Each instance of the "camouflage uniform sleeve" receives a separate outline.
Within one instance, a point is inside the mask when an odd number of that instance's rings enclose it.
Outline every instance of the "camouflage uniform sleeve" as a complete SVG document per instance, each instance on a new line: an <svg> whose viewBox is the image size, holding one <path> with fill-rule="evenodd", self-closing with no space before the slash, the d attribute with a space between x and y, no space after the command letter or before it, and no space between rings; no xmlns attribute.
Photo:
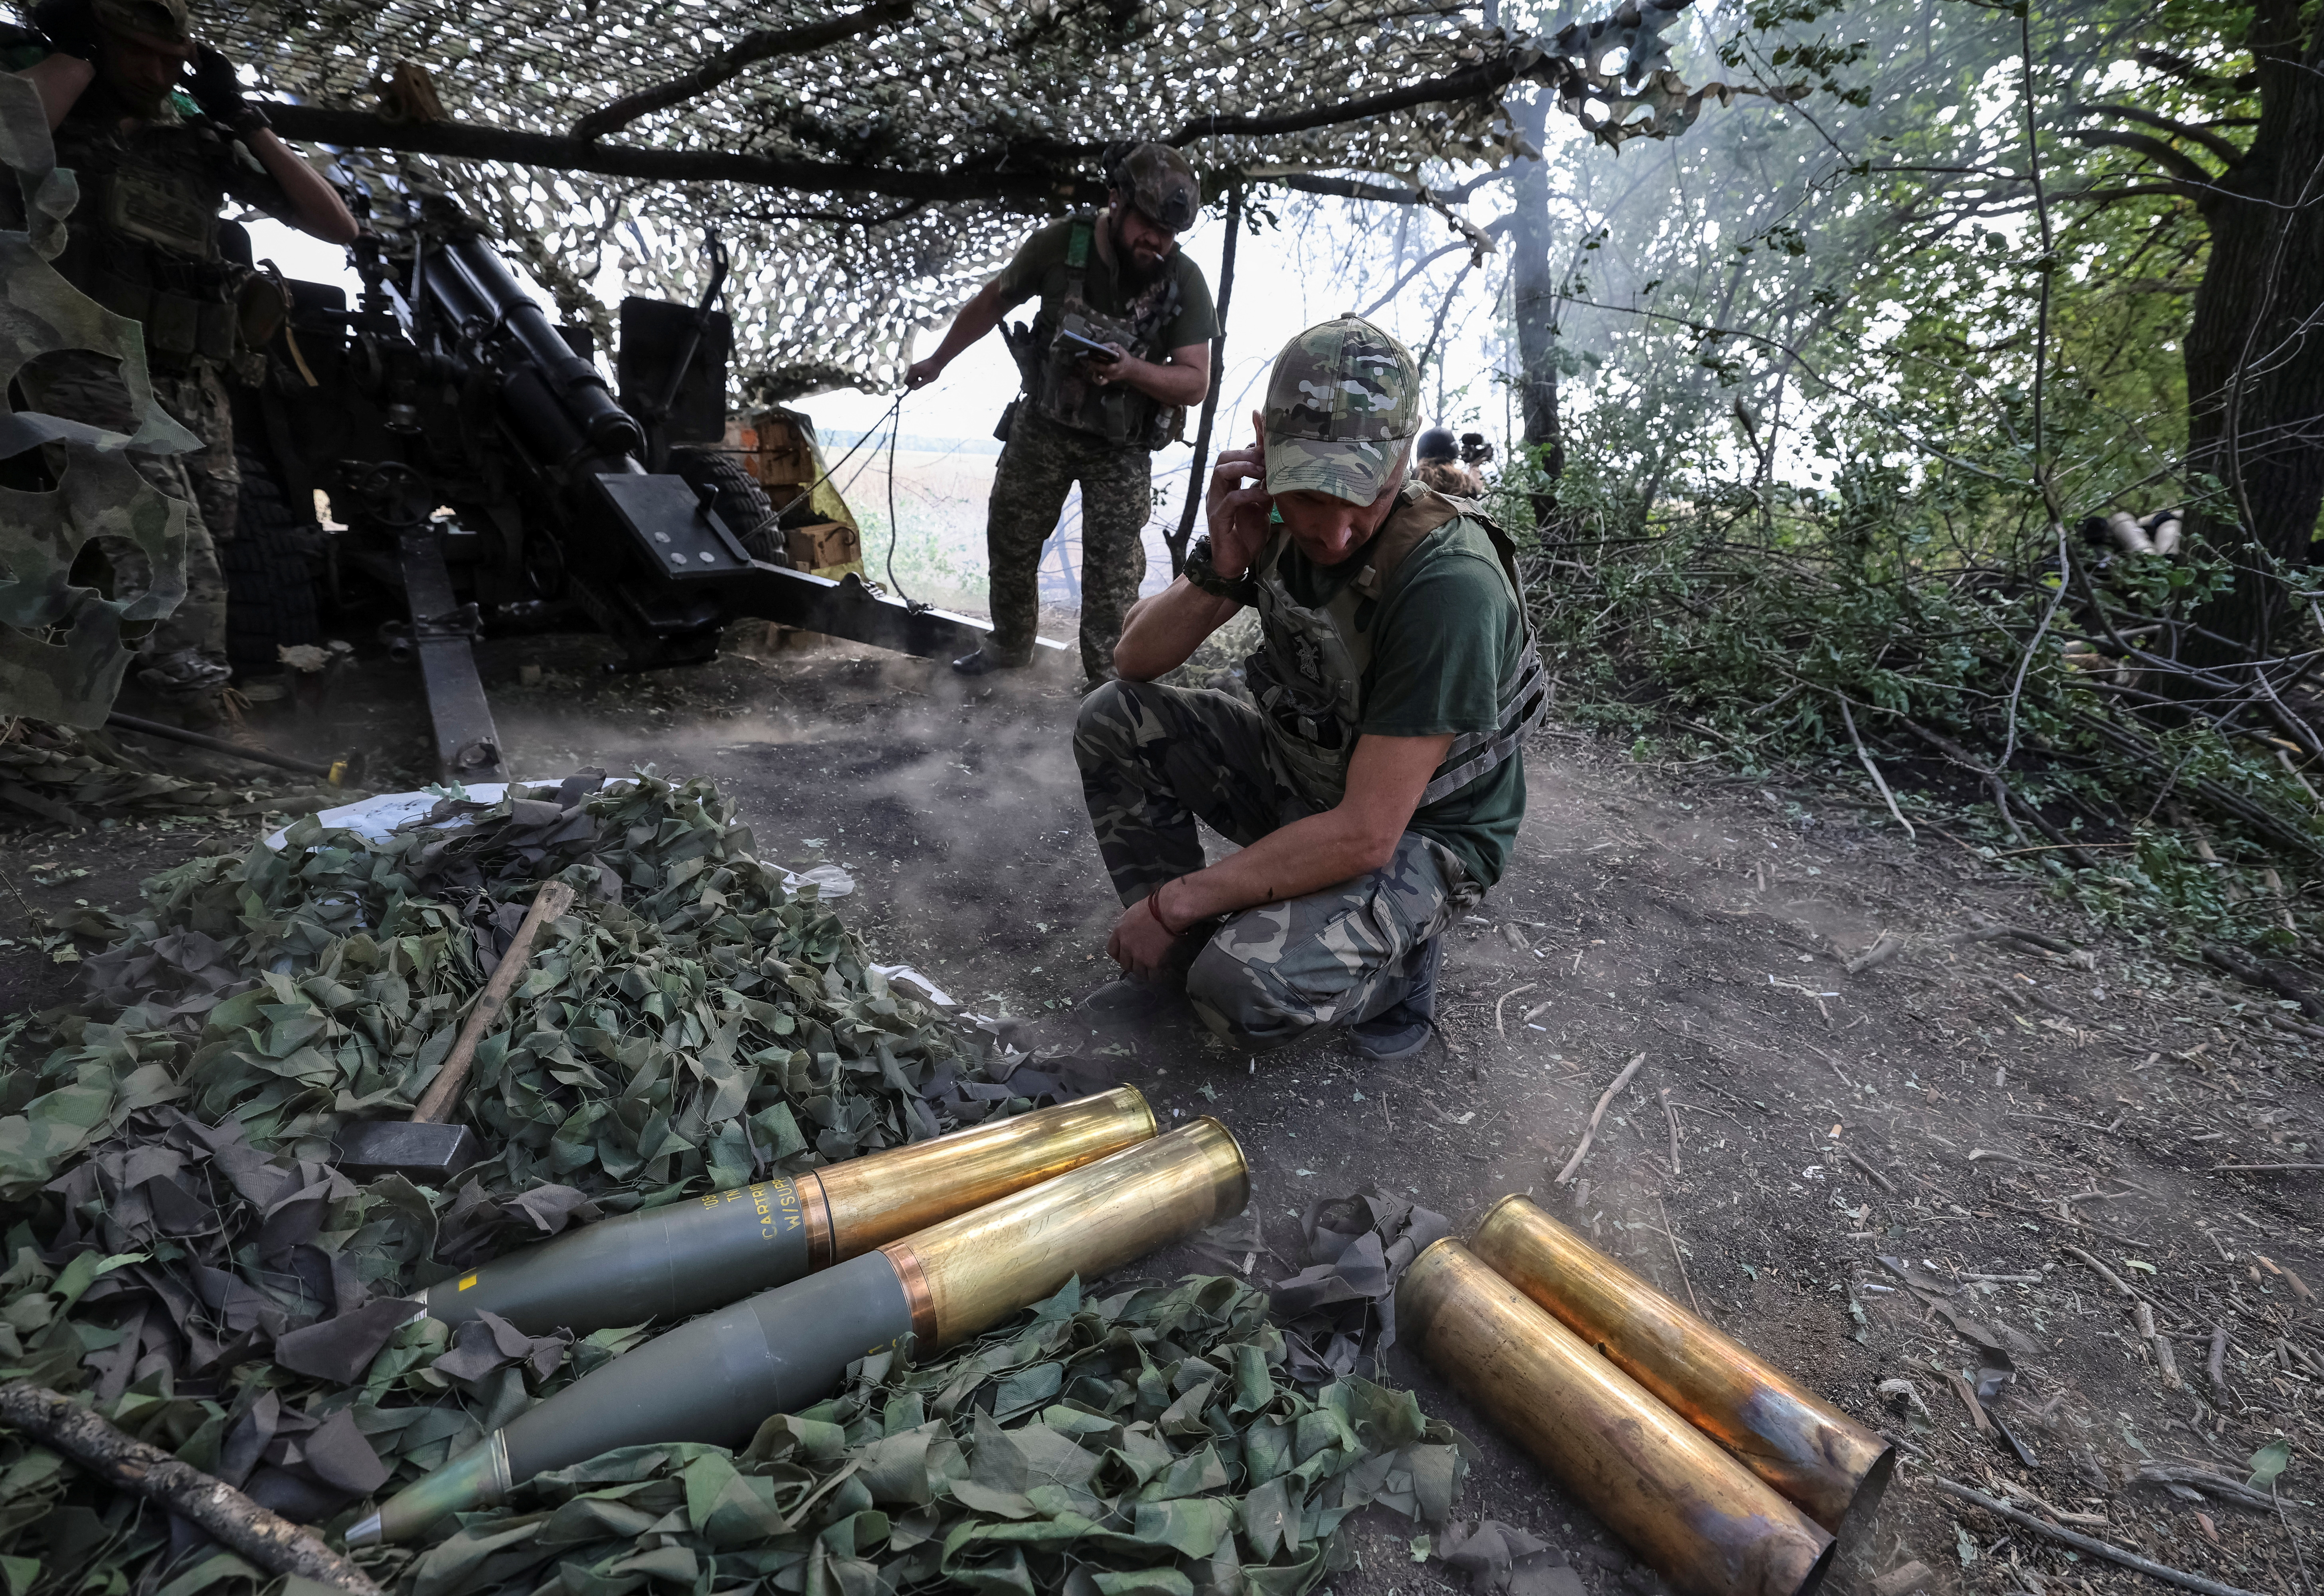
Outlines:
<svg viewBox="0 0 2324 1596"><path fill-rule="evenodd" d="M258 209L287 225L298 226L296 209L278 181L259 164L256 158L238 139L224 134L226 142L220 159L221 185L229 197L244 206Z"/></svg>
<svg viewBox="0 0 2324 1596"><path fill-rule="evenodd" d="M1072 222L1070 217L1045 225L1028 237L994 282L1000 287L1002 312L1013 309L1038 291L1043 277L1051 268L1064 261Z"/></svg>

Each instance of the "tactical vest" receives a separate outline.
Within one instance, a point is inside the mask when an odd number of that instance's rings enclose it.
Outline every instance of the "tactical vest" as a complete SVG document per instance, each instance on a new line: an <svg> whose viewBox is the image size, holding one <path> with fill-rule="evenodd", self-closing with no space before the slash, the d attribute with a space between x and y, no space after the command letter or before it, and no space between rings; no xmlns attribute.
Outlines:
<svg viewBox="0 0 2324 1596"><path fill-rule="evenodd" d="M1100 343L1119 344L1134 356L1151 361L1167 353L1160 345L1163 335L1183 306L1175 263L1133 300L1128 318L1102 315L1088 306L1085 288L1099 217L1084 212L1072 219L1065 263L1065 292L1055 300L1046 297L1035 321L1032 348L1046 352L1029 375L1029 393L1036 412L1065 427L1096 436L1110 443L1159 449L1182 431L1184 410L1120 383L1100 387L1088 380L1089 364L1075 356L1074 346L1056 335L1062 328Z"/></svg>
<svg viewBox="0 0 2324 1596"><path fill-rule="evenodd" d="M240 327L242 293L256 274L219 254L219 213L226 197L218 170L231 152L218 148L225 136L204 122L152 122L122 133L110 115L69 115L55 132L58 164L74 170L81 196L69 219L68 245L55 263L66 278L109 309L143 324L150 362L163 369L201 359L229 368L246 349Z"/></svg>
<svg viewBox="0 0 2324 1596"><path fill-rule="evenodd" d="M1456 792L1512 758L1549 707L1548 683L1524 604L1512 542L1489 519L1416 483L1406 483L1393 511L1361 554L1363 568L1321 608L1303 605L1293 597L1280 569L1289 538L1279 530L1262 549L1251 570L1262 626L1261 647L1246 661L1246 680L1262 716L1269 744L1300 790L1318 805L1336 805L1344 796L1347 773L1363 716L1363 681L1372 659L1372 627L1417 563L1414 552L1462 537L1464 526L1488 537L1525 627L1517 667L1501 685L1496 727L1456 738L1419 799L1424 807Z"/></svg>

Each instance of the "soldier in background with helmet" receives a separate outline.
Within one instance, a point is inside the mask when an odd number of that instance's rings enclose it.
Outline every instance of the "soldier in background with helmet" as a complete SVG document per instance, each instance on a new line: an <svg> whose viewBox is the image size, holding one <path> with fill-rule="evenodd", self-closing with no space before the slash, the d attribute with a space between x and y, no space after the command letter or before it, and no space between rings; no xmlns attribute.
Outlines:
<svg viewBox="0 0 2324 1596"><path fill-rule="evenodd" d="M1038 559L1074 482L1082 486L1082 661L1092 682L1112 677L1112 648L1147 570L1142 531L1151 513L1151 453L1176 436L1185 408L1201 402L1209 389L1211 341L1219 329L1211 293L1200 270L1176 249L1176 237L1195 220L1200 191L1191 168L1175 149L1149 142L1134 147L1111 170L1108 211L1074 215L1035 232L1003 271L960 311L935 353L910 367L908 386L921 388L1018 305L1038 294L1042 304L1029 334L1020 327L1009 338L1026 382L1000 428L1005 443L989 502L988 541L992 637L982 648L952 663L967 676L1029 664L1036 632Z"/></svg>
<svg viewBox="0 0 2324 1596"><path fill-rule="evenodd" d="M1481 475L1474 467L1463 462L1459 444L1451 429L1440 427L1423 431L1416 441L1415 479L1438 492L1452 497L1474 500L1485 491Z"/></svg>
<svg viewBox="0 0 2324 1596"><path fill-rule="evenodd" d="M57 267L70 282L108 308L142 324L153 392L161 408L202 440L202 449L181 456L137 456L140 469L159 490L188 504L187 598L141 645L135 679L192 724L220 720L219 693L227 681L226 592L215 546L232 538L239 484L226 382L251 363L284 309L280 289L222 251L220 209L229 197L333 243L352 243L358 226L337 191L272 133L262 111L245 101L234 67L216 48L194 41L186 0L44 0L32 16L43 39L0 41L10 56L40 55L20 72L40 92L56 142L58 164L74 170L81 192ZM63 352L29 367L18 379L32 407L68 419L128 431L131 396L112 362L82 352ZM137 582L141 573L116 569L116 582Z"/></svg>

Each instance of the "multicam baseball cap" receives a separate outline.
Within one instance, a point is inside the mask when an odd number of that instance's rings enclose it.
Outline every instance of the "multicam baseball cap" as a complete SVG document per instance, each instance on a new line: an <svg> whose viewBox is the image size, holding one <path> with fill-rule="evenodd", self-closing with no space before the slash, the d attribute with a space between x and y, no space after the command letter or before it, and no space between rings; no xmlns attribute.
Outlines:
<svg viewBox="0 0 2324 1596"><path fill-rule="evenodd" d="M1125 190L1138 209L1159 226L1176 234L1192 226L1200 206L1199 185L1189 164L1176 149L1153 141L1136 145L1121 161L1114 175L1114 186Z"/></svg>
<svg viewBox="0 0 2324 1596"><path fill-rule="evenodd" d="M169 46L184 46L191 43L190 15L188 0L91 0L91 9L98 23L111 32L134 38L149 40Z"/></svg>
<svg viewBox="0 0 2324 1596"><path fill-rule="evenodd" d="M1352 313L1307 329L1285 344L1273 367L1264 410L1267 490L1271 495L1303 490L1320 491L1360 505L1378 499L1416 431L1422 385L1416 362L1398 340Z"/></svg>

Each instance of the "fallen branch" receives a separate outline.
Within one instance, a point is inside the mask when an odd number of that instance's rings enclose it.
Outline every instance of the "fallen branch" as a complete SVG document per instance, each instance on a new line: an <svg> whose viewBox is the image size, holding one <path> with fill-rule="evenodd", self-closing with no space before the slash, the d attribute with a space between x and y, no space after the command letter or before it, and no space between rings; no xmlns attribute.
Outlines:
<svg viewBox="0 0 2324 1596"><path fill-rule="evenodd" d="M2218 944L2204 944L2201 952L2206 960L2251 987L2275 992L2280 996L2299 1004L2303 1013L2312 1019L2324 1019L2324 1000L2273 966L2247 959L2238 951Z"/></svg>
<svg viewBox="0 0 2324 1596"><path fill-rule="evenodd" d="M2205 1467L2150 1460L2139 1465L2130 1482L2183 1486L2202 1491L2235 1505L2273 1514L2275 1505L2274 1499L2240 1481Z"/></svg>
<svg viewBox="0 0 2324 1596"><path fill-rule="evenodd" d="M1904 830L1908 840L1916 841L1916 834L1911 822L1903 816L1891 790L1872 759L1857 729L1848 699L1842 694L1835 694L1839 702L1844 724L1861 764L1885 803L1891 815Z"/></svg>
<svg viewBox="0 0 2324 1596"><path fill-rule="evenodd" d="M1894 959L1906 946L1905 939L1893 931L1883 931L1873 945L1864 952L1846 961L1843 968L1846 974L1851 977L1879 967Z"/></svg>
<svg viewBox="0 0 2324 1596"><path fill-rule="evenodd" d="M2018 1527L2172 1584L2209 1596L2258 1596L2253 1592L2164 1565L2101 1540L2060 1527L1955 1481L1932 1475L1929 1483L1940 1492L1978 1507Z"/></svg>
<svg viewBox="0 0 2324 1596"><path fill-rule="evenodd" d="M183 1519L272 1575L301 1575L359 1596L383 1596L380 1587L364 1573L309 1532L263 1508L238 1491L161 1450L129 1436L104 1418L52 1390L20 1380L0 1386L0 1421L69 1458L96 1477L143 1498Z"/></svg>
<svg viewBox="0 0 2324 1596"><path fill-rule="evenodd" d="M2172 1390L2181 1389L2183 1383L2178 1371L2174 1353L2168 1339L2156 1326L2151 1304L2141 1299L2137 1304L2135 1316L2138 1332L2153 1347L2157 1362L2166 1386Z"/></svg>
<svg viewBox="0 0 2324 1596"><path fill-rule="evenodd" d="M1497 1032L1506 1037L1506 1032L1503 1025L1503 1008L1509 998L1535 989L1539 983L1527 983L1512 988L1501 995L1495 1006L1495 1018Z"/></svg>
<svg viewBox="0 0 2324 1596"><path fill-rule="evenodd" d="M2089 1267L2126 1299L2136 1300L2136 1293L2107 1266L2089 1252L2077 1246L2068 1244L2061 1247L2062 1251Z"/></svg>
<svg viewBox="0 0 2324 1596"><path fill-rule="evenodd" d="M1642 1051L1633 1056L1599 1100L1591 1115L1580 1143L1560 1173L1554 1178L1554 1184L1563 1186L1569 1182L1582 1163L1593 1141L1596 1130L1615 1096L1640 1069L1646 1055Z"/></svg>
<svg viewBox="0 0 2324 1596"><path fill-rule="evenodd" d="M1896 1189L1893 1182L1860 1156L1845 1148L1836 1149L1841 1158L1854 1166L1884 1192L1894 1195Z"/></svg>

